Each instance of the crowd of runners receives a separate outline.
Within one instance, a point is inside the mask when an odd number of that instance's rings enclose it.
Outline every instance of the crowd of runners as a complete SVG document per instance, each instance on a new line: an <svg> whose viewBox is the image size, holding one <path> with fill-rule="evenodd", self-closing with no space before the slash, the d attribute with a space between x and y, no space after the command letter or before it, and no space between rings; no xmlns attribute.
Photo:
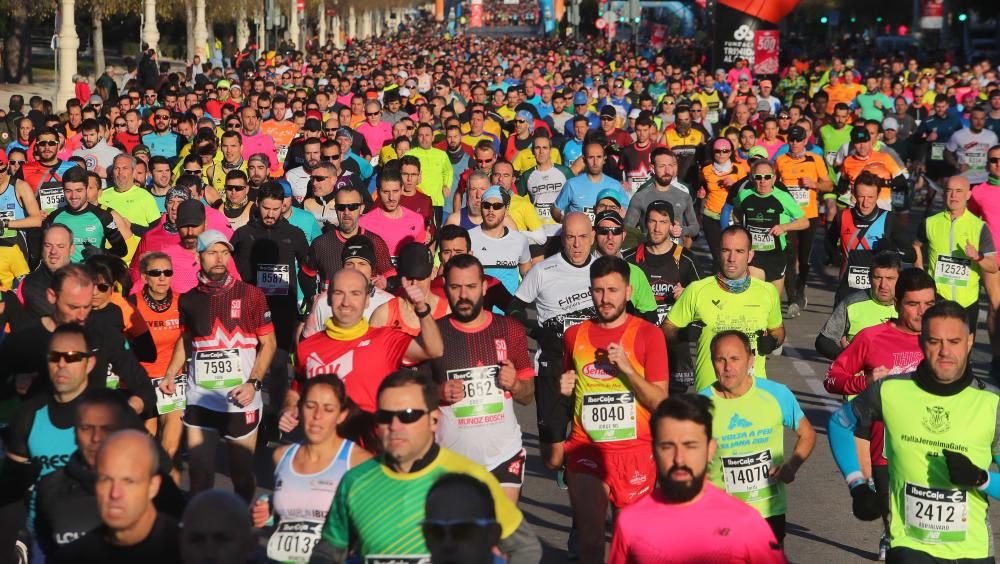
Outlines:
<svg viewBox="0 0 1000 564"><path fill-rule="evenodd" d="M1000 454L1000 335L996 330L1000 291L996 243L1000 225L1000 82L990 60L959 65L886 53L861 63L841 58L795 59L776 76L756 76L742 59L726 69L675 63L664 54L639 55L630 44L444 35L433 23L414 20L388 38L352 43L347 49L244 57L232 68L189 67L183 72L109 72L62 108L41 97L12 96L0 116L0 417L5 457L0 468L0 561L30 562L541 562L543 545L519 507L527 460L525 433L537 436L550 487L567 489L573 520L566 556L584 563L784 562L788 487L816 447L818 425L824 427L854 515L882 529L878 557L893 562L993 562L987 500L1000 496L1000 476L989 469ZM767 376L790 331L815 337L815 353L830 361L824 387L842 405L828 421L809 421L791 389ZM836 272L834 308L822 328L805 323L808 287L821 270ZM973 369L970 356L980 322L986 325L993 362ZM515 404L534 407L538 425L522 429ZM257 488L261 464L274 476L274 491ZM228 474L233 490L214 488L219 471Z"/></svg>

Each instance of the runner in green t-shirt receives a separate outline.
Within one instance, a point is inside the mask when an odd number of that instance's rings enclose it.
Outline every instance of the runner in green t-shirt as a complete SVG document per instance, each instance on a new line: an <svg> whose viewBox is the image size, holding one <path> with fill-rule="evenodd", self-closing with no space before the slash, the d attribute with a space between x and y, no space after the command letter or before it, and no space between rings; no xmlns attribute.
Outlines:
<svg viewBox="0 0 1000 564"><path fill-rule="evenodd" d="M757 509L768 522L779 542L784 540L787 505L784 484L792 482L798 470L809 456L815 444L816 434L789 388L777 382L753 377L749 372L753 357L748 336L738 331L724 331L714 337L711 344L712 360L718 381L700 392L713 400L713 437L719 446L709 468L709 477L714 484ZM792 429L799 437L790 458L785 459L782 427Z"/></svg>
<svg viewBox="0 0 1000 564"><path fill-rule="evenodd" d="M784 342L785 332L782 321L779 297L774 285L749 276L748 265L753 256L750 235L743 226L730 226L722 232L720 240L720 266L716 276L694 282L684 290L661 327L669 344L678 339L680 330L698 320L704 324L698 343L697 351L695 384L697 390L702 390L716 380L708 346L716 333L731 329L738 330L748 335L756 356L753 371L754 377L765 377L765 357Z"/></svg>

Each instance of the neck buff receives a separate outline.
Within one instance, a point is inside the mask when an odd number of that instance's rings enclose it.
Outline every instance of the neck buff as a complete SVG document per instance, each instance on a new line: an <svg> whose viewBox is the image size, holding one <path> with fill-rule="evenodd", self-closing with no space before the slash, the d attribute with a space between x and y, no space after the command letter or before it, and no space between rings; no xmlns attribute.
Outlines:
<svg viewBox="0 0 1000 564"><path fill-rule="evenodd" d="M992 176L988 176L988 181L989 185L996 186L1000 186L1000 178Z"/></svg>
<svg viewBox="0 0 1000 564"><path fill-rule="evenodd" d="M144 286L142 293L142 297L149 308L153 311L158 313L162 313L169 309L172 299L172 290L168 289L166 296L163 300L157 300L150 295L148 286Z"/></svg>
<svg viewBox="0 0 1000 564"><path fill-rule="evenodd" d="M235 284L235 280L228 272L224 278L218 281L210 280L203 272L199 272L197 276L199 281L198 288L201 291L211 295L216 295L226 290Z"/></svg>
<svg viewBox="0 0 1000 564"><path fill-rule="evenodd" d="M719 174L728 174L732 169L733 165L732 161L728 161L721 165L713 161L712 166L714 171Z"/></svg>
<svg viewBox="0 0 1000 564"><path fill-rule="evenodd" d="M748 273L741 279L734 280L726 279L721 273L716 275L717 282L722 289L728 292L738 294L747 290L751 284L751 279Z"/></svg>
<svg viewBox="0 0 1000 564"><path fill-rule="evenodd" d="M367 320L363 318L355 325L349 328L342 328L336 325L331 317L325 323L325 331L327 336L333 340L342 341L348 341L358 339L368 331L369 327Z"/></svg>

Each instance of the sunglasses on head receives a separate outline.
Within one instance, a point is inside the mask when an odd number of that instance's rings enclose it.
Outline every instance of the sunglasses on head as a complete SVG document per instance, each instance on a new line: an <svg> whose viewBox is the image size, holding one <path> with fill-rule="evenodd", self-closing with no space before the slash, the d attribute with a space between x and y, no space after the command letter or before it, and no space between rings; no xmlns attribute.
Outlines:
<svg viewBox="0 0 1000 564"><path fill-rule="evenodd" d="M624 227L599 227L595 229L597 234L606 236L609 235L620 235L624 233Z"/></svg>
<svg viewBox="0 0 1000 564"><path fill-rule="evenodd" d="M73 351L50 351L47 356L49 362L56 364L63 361L69 364L77 363L93 355L89 352Z"/></svg>
<svg viewBox="0 0 1000 564"><path fill-rule="evenodd" d="M348 203L344 204L335 204L335 210L339 212L347 211L348 210L353 212L357 210L364 205L361 203Z"/></svg>
<svg viewBox="0 0 1000 564"><path fill-rule="evenodd" d="M481 206L483 210L498 210L502 209L507 206L502 202L482 202Z"/></svg>
<svg viewBox="0 0 1000 564"><path fill-rule="evenodd" d="M774 174L770 173L765 173L767 174L754 174L753 177L754 181L770 180L774 178Z"/></svg>
<svg viewBox="0 0 1000 564"><path fill-rule="evenodd" d="M156 269L150 269L145 274L150 277L157 278L162 276L165 277L172 277L174 273L172 269L162 269L164 270Z"/></svg>
<svg viewBox="0 0 1000 564"><path fill-rule="evenodd" d="M402 410L388 410L378 409L375 413L375 419L377 424L388 425L392 423L393 419L397 419L404 424L411 424L420 420L429 411L422 409L417 409L410 408Z"/></svg>

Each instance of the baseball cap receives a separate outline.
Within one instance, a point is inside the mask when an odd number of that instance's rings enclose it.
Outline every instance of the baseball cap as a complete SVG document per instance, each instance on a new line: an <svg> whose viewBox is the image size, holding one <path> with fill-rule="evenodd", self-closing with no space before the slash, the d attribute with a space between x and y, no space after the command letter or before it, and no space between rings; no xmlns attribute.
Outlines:
<svg viewBox="0 0 1000 564"><path fill-rule="evenodd" d="M757 158L768 159L769 157L767 149L759 145L755 145L749 149L748 154L748 158Z"/></svg>
<svg viewBox="0 0 1000 564"><path fill-rule="evenodd" d="M758 100L756 111L760 112L765 111L770 112L772 108L770 103L766 100Z"/></svg>
<svg viewBox="0 0 1000 564"><path fill-rule="evenodd" d="M898 130L899 126L898 120L892 117L886 117L882 122L882 130Z"/></svg>
<svg viewBox="0 0 1000 564"><path fill-rule="evenodd" d="M505 201L502 190L499 186L494 185L488 188L483 194L480 201L485 201L491 198L500 200Z"/></svg>
<svg viewBox="0 0 1000 564"><path fill-rule="evenodd" d="M598 193L595 200L595 204L599 202L604 199L610 199L614 200L617 205L621 206L623 202L620 200L622 199L620 193L613 189L605 188Z"/></svg>
<svg viewBox="0 0 1000 564"><path fill-rule="evenodd" d="M581 91L579 91L574 94L573 101L574 105L588 105L589 101L587 94Z"/></svg>
<svg viewBox="0 0 1000 564"><path fill-rule="evenodd" d="M137 156L141 154L150 155L150 149L146 145L138 144L132 148L132 156Z"/></svg>
<svg viewBox="0 0 1000 564"><path fill-rule="evenodd" d="M323 115L320 111L316 110L309 110L306 114L307 120L314 119L322 121Z"/></svg>
<svg viewBox="0 0 1000 564"><path fill-rule="evenodd" d="M516 119L521 119L525 121L530 125L533 124L534 119L532 113L526 110L521 110L516 113Z"/></svg>
<svg viewBox="0 0 1000 564"><path fill-rule="evenodd" d="M292 189L290 183L286 179L282 178L275 181L278 185L282 187L284 196L286 198L290 198L293 194Z"/></svg>
<svg viewBox="0 0 1000 564"><path fill-rule="evenodd" d="M346 262L349 258L359 258L364 260L374 267L376 262L375 253L372 242L368 237L358 234L350 238L344 243L344 247L341 253L341 258L342 262Z"/></svg>
<svg viewBox="0 0 1000 564"><path fill-rule="evenodd" d="M88 103L91 105L99 104L103 104L104 100L103 99L100 95L96 94L92 94L88 99Z"/></svg>
<svg viewBox="0 0 1000 564"><path fill-rule="evenodd" d="M620 226L624 225L623 219L619 213L613 210L605 210L598 213L595 218L594 225L598 225L601 221L605 220L609 220Z"/></svg>
<svg viewBox="0 0 1000 564"><path fill-rule="evenodd" d="M614 106L610 105L604 105L600 111L600 117L608 117L617 118L617 111Z"/></svg>
<svg viewBox="0 0 1000 564"><path fill-rule="evenodd" d="M400 276L411 279L426 279L431 275L433 268L433 262L430 251L425 245L418 243L412 242L406 244L400 249L397 261L397 271Z"/></svg>
<svg viewBox="0 0 1000 564"><path fill-rule="evenodd" d="M224 88L228 89L231 85L229 81L227 80L219 80L216 85L217 88Z"/></svg>
<svg viewBox="0 0 1000 564"><path fill-rule="evenodd" d="M341 127L336 131L335 138L346 138L349 140L353 141L353 136L350 130L344 127Z"/></svg>
<svg viewBox="0 0 1000 564"><path fill-rule="evenodd" d="M638 118L642 112L639 108L632 108L629 113L628 116L629 119L638 119Z"/></svg>
<svg viewBox="0 0 1000 564"><path fill-rule="evenodd" d="M871 140L871 137L866 127L854 127L851 133L850 138L850 142L855 143L866 142Z"/></svg>
<svg viewBox="0 0 1000 564"><path fill-rule="evenodd" d="M188 189L181 187L176 187L176 186L169 189L165 197L165 201L169 201L173 199L179 199L183 202L192 198L191 193ZM179 219L179 208L178 210L178 221Z"/></svg>
<svg viewBox="0 0 1000 564"><path fill-rule="evenodd" d="M176 227L192 227L201 225L205 223L206 217L205 208L201 201L189 198L181 203L178 208L176 214Z"/></svg>
<svg viewBox="0 0 1000 564"><path fill-rule="evenodd" d="M788 129L788 141L803 141L807 138L806 131L803 127L798 125L794 125Z"/></svg>
<svg viewBox="0 0 1000 564"><path fill-rule="evenodd" d="M305 124L303 126L303 131L317 132L322 130L322 125L319 119L311 118L306 120Z"/></svg>
<svg viewBox="0 0 1000 564"><path fill-rule="evenodd" d="M223 243L231 252L234 248L233 245L224 234L216 230L207 230L198 236L198 252L204 252L217 243ZM195 200L188 200L193 201L198 202Z"/></svg>
<svg viewBox="0 0 1000 564"><path fill-rule="evenodd" d="M651 211L656 211L664 214L668 216L672 223L674 220L674 209L672 204L664 200L654 200L647 205L645 213L645 217L647 217Z"/></svg>

